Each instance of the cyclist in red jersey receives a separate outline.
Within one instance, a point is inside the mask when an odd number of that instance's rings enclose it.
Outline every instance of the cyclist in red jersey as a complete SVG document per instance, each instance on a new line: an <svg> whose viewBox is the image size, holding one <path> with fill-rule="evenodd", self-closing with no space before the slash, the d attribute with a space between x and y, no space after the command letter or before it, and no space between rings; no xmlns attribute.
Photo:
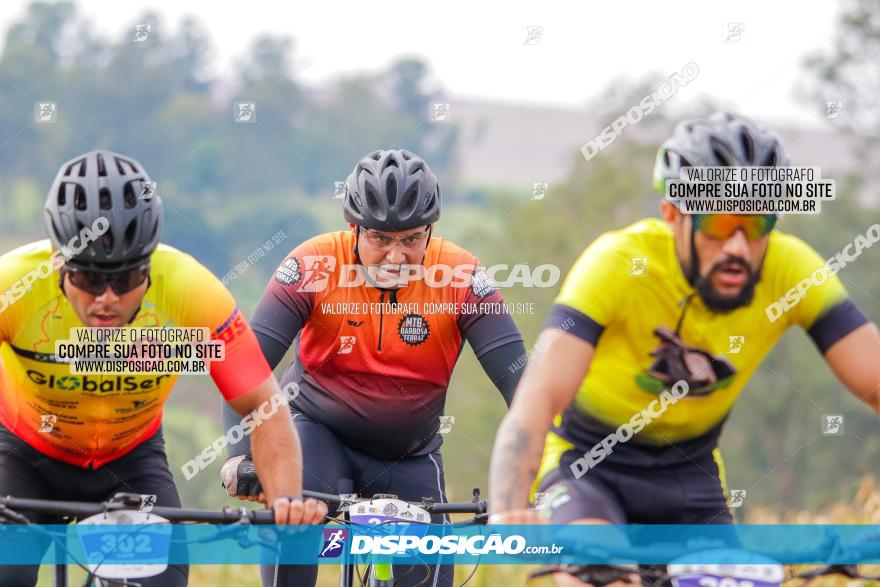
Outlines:
<svg viewBox="0 0 880 587"><path fill-rule="evenodd" d="M348 179L343 212L351 230L319 235L296 247L281 264L265 291L251 322L270 365L275 367L297 337L295 358L281 381L298 383L300 390L290 407L303 444L305 489L332 493L393 493L406 500L445 499L439 428L449 381L465 340L469 342L486 373L509 405L520 373L511 367L526 354L522 338L500 295L473 254L431 233L440 214L441 196L438 181L423 159L405 150L374 151L359 162ZM224 483L230 495L255 496L260 490L244 442L230 449L231 458L224 467ZM264 584L308 586L316 584L317 566L264 568ZM421 570L395 569L400 585L415 585L425 578ZM451 585L453 568L433 569L429 585ZM226 419L227 428L236 423L235 416Z"/></svg>

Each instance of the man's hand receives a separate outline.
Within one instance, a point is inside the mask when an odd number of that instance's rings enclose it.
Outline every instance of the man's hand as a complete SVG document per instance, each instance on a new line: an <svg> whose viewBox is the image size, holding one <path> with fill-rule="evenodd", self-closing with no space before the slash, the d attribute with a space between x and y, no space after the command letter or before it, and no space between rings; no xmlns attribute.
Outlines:
<svg viewBox="0 0 880 587"><path fill-rule="evenodd" d="M288 400L278 387L276 380L271 376L258 387L227 403L241 416L250 415L261 422L253 430L251 438L251 450L266 500L274 504L277 497L301 495L302 489L302 456L299 441L288 410Z"/></svg>
<svg viewBox="0 0 880 587"><path fill-rule="evenodd" d="M304 500L297 498L279 497L271 504L275 514L275 520L276 524L321 524L328 512L326 503L310 498Z"/></svg>
<svg viewBox="0 0 880 587"><path fill-rule="evenodd" d="M265 502L265 497L256 471L256 467L249 455L240 455L227 460L221 470L221 482L228 495L243 500Z"/></svg>

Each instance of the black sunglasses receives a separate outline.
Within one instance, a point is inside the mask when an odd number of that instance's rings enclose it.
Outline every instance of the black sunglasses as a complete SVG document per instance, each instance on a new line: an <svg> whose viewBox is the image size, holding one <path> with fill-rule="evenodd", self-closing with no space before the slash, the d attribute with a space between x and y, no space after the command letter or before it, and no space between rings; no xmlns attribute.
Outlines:
<svg viewBox="0 0 880 587"><path fill-rule="evenodd" d="M132 269L108 273L64 267L63 272L69 275L71 285L94 296L101 296L109 285L116 295L122 295L131 291L144 283L149 278L149 263Z"/></svg>

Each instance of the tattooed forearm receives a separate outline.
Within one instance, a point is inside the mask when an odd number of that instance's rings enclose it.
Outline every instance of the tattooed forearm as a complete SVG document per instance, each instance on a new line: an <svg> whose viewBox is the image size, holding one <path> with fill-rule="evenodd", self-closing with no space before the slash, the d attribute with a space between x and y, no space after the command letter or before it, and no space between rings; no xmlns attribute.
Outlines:
<svg viewBox="0 0 880 587"><path fill-rule="evenodd" d="M511 412L504 420L499 430L492 456L490 471L490 507L493 512L501 512L528 507L529 491L536 475L543 450L544 433L520 422Z"/></svg>

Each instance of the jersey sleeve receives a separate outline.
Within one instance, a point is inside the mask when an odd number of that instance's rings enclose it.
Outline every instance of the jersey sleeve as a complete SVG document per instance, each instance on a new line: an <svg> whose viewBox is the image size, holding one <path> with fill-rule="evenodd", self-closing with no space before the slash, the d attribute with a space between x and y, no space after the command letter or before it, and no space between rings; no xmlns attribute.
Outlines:
<svg viewBox="0 0 880 587"><path fill-rule="evenodd" d="M313 277L323 277L321 266L322 259L312 241L306 241L292 250L277 268L263 293L252 318L252 324L255 331L262 336L266 337L288 349L299 332L314 310L319 289L317 281L311 281ZM329 272L332 264L324 261L324 265Z"/></svg>
<svg viewBox="0 0 880 587"><path fill-rule="evenodd" d="M38 241L21 247L0 256L0 343L12 341L16 335L16 325L25 321L34 308L26 300L49 298L52 294L48 292L57 286L58 276L52 256L48 241Z"/></svg>
<svg viewBox="0 0 880 587"><path fill-rule="evenodd" d="M595 345L604 328L616 319L627 293L626 280L630 275L631 258L618 243L619 237L613 234L605 234L596 239L578 258L569 272L547 320L546 327L563 329L588 342Z"/></svg>
<svg viewBox="0 0 880 587"><path fill-rule="evenodd" d="M828 263L810 245L795 237L788 235L779 245L784 259L784 280L779 286L783 306L789 305L789 324L795 324L803 328L823 353L839 340L868 321L849 298L848 293L837 274L839 260Z"/></svg>
<svg viewBox="0 0 880 587"><path fill-rule="evenodd" d="M181 322L187 326L210 328L212 340L224 341L225 355L223 360L210 362L210 374L221 393L227 401L235 399L252 390L271 376L271 371L261 351L257 340L247 321L236 306L233 297L221 281L197 261L186 255L187 261L178 262L178 270L165 279L174 279L187 288L186 292L176 291L177 296L186 296L187 303Z"/></svg>
<svg viewBox="0 0 880 587"><path fill-rule="evenodd" d="M474 267L467 287L460 288L457 296L460 307L467 307L472 310L460 315L458 321L460 331L471 346L478 359L487 353L507 344L517 342L521 343L523 339L512 317L505 309L502 295L479 260L469 255L462 255L459 259L459 264Z"/></svg>

